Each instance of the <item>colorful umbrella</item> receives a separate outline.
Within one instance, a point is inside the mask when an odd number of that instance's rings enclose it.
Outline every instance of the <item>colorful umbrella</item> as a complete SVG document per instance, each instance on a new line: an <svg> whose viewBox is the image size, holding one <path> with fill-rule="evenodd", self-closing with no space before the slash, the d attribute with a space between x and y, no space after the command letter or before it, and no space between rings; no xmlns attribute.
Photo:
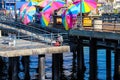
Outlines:
<svg viewBox="0 0 120 80"><path fill-rule="evenodd" d="M97 7L97 3L93 0L78 0L75 2L72 3L75 4L78 8L79 13L80 12L82 11L82 13L84 13L89 12ZM82 6L82 10L80 11L80 5L82 5L81 8Z"/></svg>
<svg viewBox="0 0 120 80"><path fill-rule="evenodd" d="M23 21L24 24L27 24L33 20L33 16L36 12L36 8L33 6L29 7L28 7L24 16Z"/></svg>
<svg viewBox="0 0 120 80"><path fill-rule="evenodd" d="M67 19L65 15L66 11L64 11L64 13L62 15L62 21L63 25L67 31L68 29L69 31L69 27L67 23L67 22L66 18Z"/></svg>
<svg viewBox="0 0 120 80"><path fill-rule="evenodd" d="M54 11L64 6L65 2L63 1L58 0L50 2L47 6L43 8L42 13L42 18L40 20L41 23L46 23L41 25L43 26L48 26L48 25L50 21L50 15L52 15Z"/></svg>
<svg viewBox="0 0 120 80"><path fill-rule="evenodd" d="M47 6L43 8L42 12L45 13L52 14L53 12L53 10L50 5L47 5Z"/></svg>
<svg viewBox="0 0 120 80"><path fill-rule="evenodd" d="M74 25L77 20L76 19L78 12L78 8L74 5L76 4L72 4L65 10L67 11L64 11L63 15L62 13L62 22L66 30L68 30L72 28L73 28Z"/></svg>
<svg viewBox="0 0 120 80"><path fill-rule="evenodd" d="M42 27L44 27L48 26L48 25L50 21L50 14L45 13L41 13L41 15L40 22Z"/></svg>
<svg viewBox="0 0 120 80"><path fill-rule="evenodd" d="M51 1L49 0L44 0L42 1L37 4L37 6L44 7Z"/></svg>
<svg viewBox="0 0 120 80"><path fill-rule="evenodd" d="M28 4L29 3L26 3L22 5L20 9L20 19L22 19L26 11Z"/></svg>
<svg viewBox="0 0 120 80"><path fill-rule="evenodd" d="M72 4L72 5L68 7L69 8L65 10L67 11L64 11L63 15L62 13L62 22L65 28L65 30L69 30L69 29L73 28L73 27L75 24L77 16L76 13L77 15L78 11L76 7L77 6L72 6L75 4Z"/></svg>
<svg viewBox="0 0 120 80"><path fill-rule="evenodd" d="M34 15L36 12L36 8L33 6L29 7L28 7L25 14L32 15Z"/></svg>
<svg viewBox="0 0 120 80"><path fill-rule="evenodd" d="M65 2L63 1L58 0L50 2L47 6L43 8L42 12L48 12L52 14L54 11L55 10L56 10L64 6Z"/></svg>
<svg viewBox="0 0 120 80"><path fill-rule="evenodd" d="M29 3L28 1L28 6L33 6L38 4L38 2L34 2L30 1Z"/></svg>
<svg viewBox="0 0 120 80"><path fill-rule="evenodd" d="M77 15L79 13L78 8L75 4L72 4L67 8L66 15Z"/></svg>
<svg viewBox="0 0 120 80"><path fill-rule="evenodd" d="M81 2L83 3L80 3L80 0L75 1L77 2L72 2L74 3L70 5L67 10L65 14L64 12L64 15L62 19L63 20L63 24L66 30L68 30L72 28L73 28L73 27L77 20L74 18L77 18L78 13L80 13L80 6L82 6L82 11L81 9L82 13L89 12L95 8L96 8L97 3L95 1L91 0L85 0ZM90 2L89 3L89 1L90 1ZM82 19L81 18L81 20L82 20ZM67 27L67 28L66 29L66 27Z"/></svg>
<svg viewBox="0 0 120 80"><path fill-rule="evenodd" d="M29 15L25 15L23 20L23 24L27 25L29 23L33 20L33 17Z"/></svg>

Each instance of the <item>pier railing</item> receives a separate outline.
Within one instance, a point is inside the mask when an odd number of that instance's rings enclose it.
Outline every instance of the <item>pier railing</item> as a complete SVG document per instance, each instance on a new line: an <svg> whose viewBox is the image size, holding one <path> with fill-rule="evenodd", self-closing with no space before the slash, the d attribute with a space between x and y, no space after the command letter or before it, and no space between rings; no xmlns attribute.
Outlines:
<svg viewBox="0 0 120 80"><path fill-rule="evenodd" d="M106 32L104 31L109 32L114 32L119 33L120 31L120 14L105 14L97 18L87 17L86 16L87 20L84 20L84 17L83 20L83 27L81 28L82 27L77 27L76 25L75 30L76 28L80 29L78 28L82 29L87 30L99 31L103 31ZM79 24L80 21L78 17L78 20L76 24ZM84 21L85 21L85 27L84 25Z"/></svg>
<svg viewBox="0 0 120 80"><path fill-rule="evenodd" d="M110 20L110 21L112 21L112 22L108 22L109 20L108 21L104 21L104 20L98 19L98 20L96 20L96 23L93 24L93 26L90 27L83 27L84 29L86 29L86 30L93 30L93 31L116 32L116 33L119 33L120 32L120 23L117 21L116 20ZM95 21L95 20L94 21Z"/></svg>
<svg viewBox="0 0 120 80"><path fill-rule="evenodd" d="M56 42L58 35L59 34L62 36L63 36L64 41L63 44L63 45L67 45L69 43L68 34L68 33L53 33L39 28L28 25L29 26L17 23L11 23L9 20L8 22L4 22L0 24L1 28L0 26L0 29L3 30L2 34L5 34L4 36L6 36L6 33L9 33L17 35L16 36L16 42L17 40L18 42L15 43L18 44L19 44L19 38L20 39L28 40L31 41L27 43L28 45L28 43L32 45L32 42L34 45L34 42L38 42L43 43L48 45L52 45L51 46Z"/></svg>
<svg viewBox="0 0 120 80"><path fill-rule="evenodd" d="M17 36L19 35L9 33L8 36L1 37L1 39L0 39L3 45L4 44L9 46L20 47L24 47L29 46L30 48L33 47L37 46L35 47L40 46L44 47L49 46L54 46L54 45L56 42L58 35L58 34L51 34L53 33L49 34L42 34L34 35L36 34L32 35L23 35L25 36L21 35L23 36ZM63 33L59 35L63 35L64 36L64 40L63 45L68 45L68 41L67 34L66 33Z"/></svg>

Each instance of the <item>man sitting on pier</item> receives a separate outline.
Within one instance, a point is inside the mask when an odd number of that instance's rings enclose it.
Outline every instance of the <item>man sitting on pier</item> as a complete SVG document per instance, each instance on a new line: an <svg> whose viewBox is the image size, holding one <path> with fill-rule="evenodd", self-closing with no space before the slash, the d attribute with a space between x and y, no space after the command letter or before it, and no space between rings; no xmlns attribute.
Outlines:
<svg viewBox="0 0 120 80"><path fill-rule="evenodd" d="M63 35L62 37L59 33L58 36L57 41L61 44L59 45L64 45L62 44L63 42Z"/></svg>
<svg viewBox="0 0 120 80"><path fill-rule="evenodd" d="M55 41L54 46L60 46L60 42L56 40L56 43Z"/></svg>

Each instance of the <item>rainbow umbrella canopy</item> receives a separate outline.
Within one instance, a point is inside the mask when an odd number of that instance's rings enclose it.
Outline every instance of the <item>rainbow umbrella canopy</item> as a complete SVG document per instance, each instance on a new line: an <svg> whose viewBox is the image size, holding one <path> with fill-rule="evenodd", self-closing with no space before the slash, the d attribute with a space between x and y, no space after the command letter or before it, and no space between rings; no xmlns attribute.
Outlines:
<svg viewBox="0 0 120 80"><path fill-rule="evenodd" d="M30 7L34 5L37 5L37 2L33 2L32 1L28 2L22 5L20 9L20 19L23 19L25 14L26 14L27 7Z"/></svg>
<svg viewBox="0 0 120 80"><path fill-rule="evenodd" d="M50 22L50 18L54 11L59 9L64 6L65 2L64 1L56 0L57 1L53 1L49 3L46 7L44 7L41 13L42 15L40 19L40 23L43 27L48 26L48 25Z"/></svg>
<svg viewBox="0 0 120 80"><path fill-rule="evenodd" d="M40 23L42 27L45 27L49 25L50 19L50 14L46 13L41 13Z"/></svg>
<svg viewBox="0 0 120 80"><path fill-rule="evenodd" d="M89 12L97 7L97 2L94 0L78 0L75 2L72 3L74 4L78 7L78 11L81 12L82 10L82 13L86 13ZM80 7L82 7L81 9L80 11Z"/></svg>
<svg viewBox="0 0 120 80"><path fill-rule="evenodd" d="M80 0L82 1L78 0L75 2L72 3L74 4L71 4L68 8L65 13L62 14L65 16L62 16L62 22L66 30L68 30L72 28L73 28L73 27L75 24L77 20L78 19L74 19L77 18L78 13L85 13L89 12L94 9L96 8L97 4L94 0ZM80 8L81 7L83 8Z"/></svg>
<svg viewBox="0 0 120 80"><path fill-rule="evenodd" d="M29 3L28 1L28 6L33 6L38 4L38 2L36 2L30 1Z"/></svg>
<svg viewBox="0 0 120 80"><path fill-rule="evenodd" d="M20 19L22 19L23 18L27 8L28 7L28 3L26 3L22 5L20 9Z"/></svg>
<svg viewBox="0 0 120 80"><path fill-rule="evenodd" d="M57 1L53 1L48 4L48 5L43 8L42 12L46 12L51 14L56 10L64 6L65 4L65 2L64 1L56 0Z"/></svg>
<svg viewBox="0 0 120 80"><path fill-rule="evenodd" d="M73 4L71 4L64 12L62 15L62 22L66 30L68 30L72 28L73 28L74 25L77 17L78 12L79 13L77 9L79 9Z"/></svg>
<svg viewBox="0 0 120 80"><path fill-rule="evenodd" d="M52 1L49 5L51 6L53 10L56 10L64 6L65 4L65 2L60 0L55 0L57 1Z"/></svg>
<svg viewBox="0 0 120 80"><path fill-rule="evenodd" d="M36 12L36 8L33 6L29 7L28 7L25 14L23 19L22 22L26 25L31 22L33 21L33 16Z"/></svg>
<svg viewBox="0 0 120 80"><path fill-rule="evenodd" d="M44 0L40 2L37 4L37 6L44 7L49 3L50 3L50 0Z"/></svg>

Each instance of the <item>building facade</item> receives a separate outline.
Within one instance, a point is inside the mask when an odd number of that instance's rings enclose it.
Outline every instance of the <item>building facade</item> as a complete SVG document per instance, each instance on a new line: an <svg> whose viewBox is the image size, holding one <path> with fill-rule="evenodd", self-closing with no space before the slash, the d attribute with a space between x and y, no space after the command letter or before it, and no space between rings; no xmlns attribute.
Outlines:
<svg viewBox="0 0 120 80"><path fill-rule="evenodd" d="M10 10L10 9L14 10L14 6L16 3L16 9L19 9L22 5L23 4L29 0L6 0L3 2L5 2L4 6L5 4L5 9Z"/></svg>

